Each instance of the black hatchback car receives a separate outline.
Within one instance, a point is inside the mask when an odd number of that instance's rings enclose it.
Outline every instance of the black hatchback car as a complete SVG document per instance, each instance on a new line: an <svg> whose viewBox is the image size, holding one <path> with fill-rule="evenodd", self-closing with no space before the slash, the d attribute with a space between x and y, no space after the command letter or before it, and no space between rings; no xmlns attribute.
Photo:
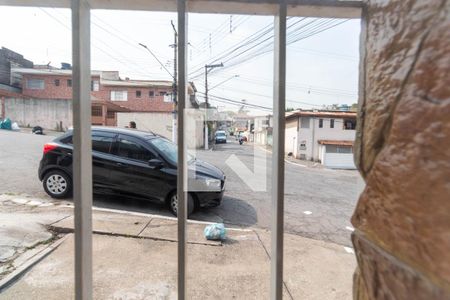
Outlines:
<svg viewBox="0 0 450 300"><path fill-rule="evenodd" d="M92 127L92 134L93 186L96 193L111 194L119 194L127 196L147 199L151 201L167 204L171 211L176 215L178 204L176 191L177 181L177 146L165 138L151 133L130 129L125 129L102 127ZM43 183L44 190L53 198L65 198L70 196L72 191L72 130L45 145L39 168L39 178ZM225 177L223 172L214 166L188 155L188 176L189 194L188 201L188 214L192 213L195 208L217 206L221 203L224 192Z"/></svg>

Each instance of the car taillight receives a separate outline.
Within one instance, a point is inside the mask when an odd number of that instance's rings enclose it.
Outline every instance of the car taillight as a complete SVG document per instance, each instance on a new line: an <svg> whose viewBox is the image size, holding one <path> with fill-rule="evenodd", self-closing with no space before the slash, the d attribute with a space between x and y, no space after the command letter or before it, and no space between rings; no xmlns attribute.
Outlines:
<svg viewBox="0 0 450 300"><path fill-rule="evenodd" d="M48 143L44 145L43 153L45 154L52 150L53 150L58 147L58 145L54 143Z"/></svg>

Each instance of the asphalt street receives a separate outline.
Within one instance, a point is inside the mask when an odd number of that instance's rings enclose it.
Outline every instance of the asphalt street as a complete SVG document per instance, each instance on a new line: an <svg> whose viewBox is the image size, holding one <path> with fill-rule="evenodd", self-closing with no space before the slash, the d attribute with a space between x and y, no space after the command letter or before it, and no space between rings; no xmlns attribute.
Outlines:
<svg viewBox="0 0 450 300"><path fill-rule="evenodd" d="M357 171L339 170L331 170L306 164L299 164L288 162L285 166L285 231L290 233L351 247L350 236L352 228L349 221L360 193L365 186ZM220 222L224 222L229 226L269 228L271 215L271 185L272 177L270 152L250 143L238 144L231 136L227 144L215 145L212 150L197 150L195 154L198 158L211 163L222 169L227 177L225 197L221 206L196 212L191 218L198 220ZM40 136L27 133L0 130L0 163L1 173L0 194L22 194L40 198L46 201L54 201L46 195L37 176L37 169L42 155L43 145L52 140L53 136ZM168 210L164 207L147 202L116 197L95 196L93 205L101 207L151 213L170 216ZM258 157L255 170L254 165L254 156ZM234 156L234 164L229 162ZM244 173L241 169L248 169Z"/></svg>

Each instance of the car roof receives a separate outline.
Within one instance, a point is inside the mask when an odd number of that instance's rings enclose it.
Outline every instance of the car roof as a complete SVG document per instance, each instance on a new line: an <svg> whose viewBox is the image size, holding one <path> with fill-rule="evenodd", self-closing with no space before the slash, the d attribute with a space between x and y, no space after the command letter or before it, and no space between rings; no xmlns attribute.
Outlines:
<svg viewBox="0 0 450 300"><path fill-rule="evenodd" d="M91 129L92 131L103 132L108 132L121 134L132 135L130 136L140 137L145 139L149 139L162 137L150 131L144 131L135 129L123 128L116 127L100 126L92 126ZM71 128L69 131L73 131Z"/></svg>
<svg viewBox="0 0 450 300"><path fill-rule="evenodd" d="M99 131L111 132L120 134L124 134L143 138L147 139L161 137L151 131L146 131L134 129L126 128L113 127L103 126L92 126L92 130Z"/></svg>

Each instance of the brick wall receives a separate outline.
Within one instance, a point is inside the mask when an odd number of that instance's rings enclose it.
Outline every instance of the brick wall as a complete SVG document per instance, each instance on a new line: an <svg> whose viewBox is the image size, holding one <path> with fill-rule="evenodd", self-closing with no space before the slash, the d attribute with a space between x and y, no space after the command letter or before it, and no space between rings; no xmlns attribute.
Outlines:
<svg viewBox="0 0 450 300"><path fill-rule="evenodd" d="M160 92L172 93L171 88L144 88L130 87L126 88L114 86L115 87L104 86L100 89L105 93L103 96L110 100L110 95L111 91L115 91L128 90L128 96L127 101L113 101L114 103L124 107L128 108L132 111L141 112L172 112L174 108L173 103L169 102L164 102L164 97L159 95ZM141 91L141 97L136 97L136 91ZM150 91L154 91L154 97L150 97L149 94Z"/></svg>
<svg viewBox="0 0 450 300"><path fill-rule="evenodd" d="M50 75L46 76L38 75L32 75L24 74L22 80L22 93L26 96L33 98L50 99L72 99L72 88L68 86L67 80L71 80L71 76ZM32 89L28 88L27 83L28 79L37 79L44 80L44 89L41 90L37 89ZM59 86L54 85L56 80L59 80Z"/></svg>
<svg viewBox="0 0 450 300"><path fill-rule="evenodd" d="M157 87L153 88L145 87L138 87L108 86L100 84L99 87L99 91L92 91L92 95L98 100L111 101L111 91L121 91L126 90L128 93L127 101L114 101L114 103L137 112L172 112L174 108L173 102L164 102L164 97L158 95L162 92L171 93L171 87ZM23 93L26 97L45 99L72 99L72 87L69 86L67 81L71 79L71 76L55 75L36 75L24 74L22 83L23 89ZM44 80L44 89L41 90L28 88L26 82L29 79L40 79ZM100 82L100 76L93 76L92 79ZM136 91L141 91L141 97L136 97ZM154 97L149 96L150 91L154 92ZM59 86L56 86L55 81L59 79Z"/></svg>

